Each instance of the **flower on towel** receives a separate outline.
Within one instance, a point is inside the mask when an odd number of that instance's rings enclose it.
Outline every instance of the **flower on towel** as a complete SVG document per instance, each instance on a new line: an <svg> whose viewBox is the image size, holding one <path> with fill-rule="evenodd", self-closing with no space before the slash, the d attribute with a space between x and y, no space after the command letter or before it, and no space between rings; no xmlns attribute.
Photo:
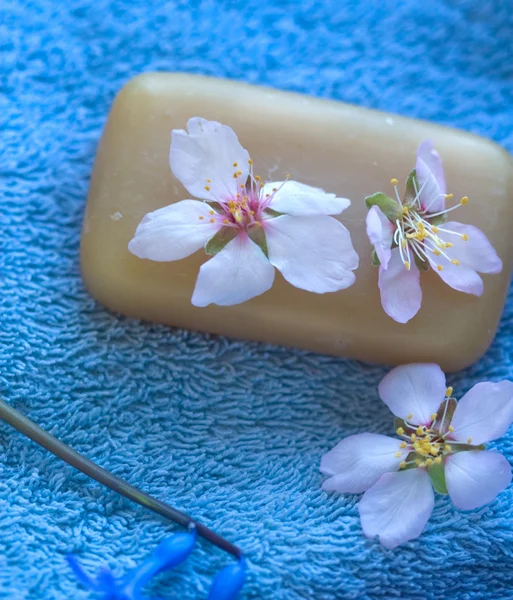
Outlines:
<svg viewBox="0 0 513 600"><path fill-rule="evenodd" d="M478 383L457 402L452 396L452 388L447 388L444 374L436 364L413 364L397 367L386 375L379 385L379 395L396 417L397 438L369 433L352 435L343 440L321 459L321 472L330 477L323 484L323 490L344 493L365 492L359 503L359 513L364 534L371 539L377 535L385 548L393 548L420 535L431 514L434 504L433 486L438 493L448 494L456 507L463 510L472 510L490 502L510 484L512 477L510 464L500 453L485 450L484 444L503 435L513 421L513 382Z"/></svg>
<svg viewBox="0 0 513 600"><path fill-rule="evenodd" d="M366 220L367 234L374 247L373 264L380 267L378 279L382 305L385 312L397 322L406 323L417 313L421 305L420 271L433 269L445 283L456 290L479 296L483 294L483 282L478 273L499 273L502 268L502 263L486 236L476 227L455 222L446 222L448 213L467 203L469 198L463 197L458 205L446 209L445 200L453 196L447 193L442 161L431 141L425 140L420 145L417 152L416 168L408 176L405 195L402 202L398 192L396 179L391 180L395 190L395 200L380 192L366 198L366 202L369 209Z"/></svg>
<svg viewBox="0 0 513 600"><path fill-rule="evenodd" d="M191 118L187 124L188 130L173 130L169 166L190 194L200 200L186 199L145 215L129 244L129 250L138 257L158 261L175 261L186 257L203 248L212 258L201 266L191 301L195 306L220 305L232 305L244 302L269 290L274 282L275 266L287 281L298 288L317 293L332 292L350 287L356 279L352 271L358 267L358 258L346 228L331 215L338 215L351 204L349 200L294 181L264 183L253 171L253 162L230 127L200 118Z"/></svg>

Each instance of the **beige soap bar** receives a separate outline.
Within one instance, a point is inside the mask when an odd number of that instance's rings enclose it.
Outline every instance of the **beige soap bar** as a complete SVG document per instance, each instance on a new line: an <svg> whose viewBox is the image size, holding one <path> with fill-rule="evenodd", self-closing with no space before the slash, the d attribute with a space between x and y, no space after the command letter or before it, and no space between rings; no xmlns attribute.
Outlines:
<svg viewBox="0 0 513 600"><path fill-rule="evenodd" d="M181 74L149 73L135 78L123 88L114 102L97 154L88 199L81 246L82 271L86 285L95 298L109 308L133 317L212 333L279 344L382 363L434 361L447 370L456 370L472 363L486 350L495 334L508 287L513 261L513 160L495 144L463 132L358 107L233 82ZM278 272L272 290L239 306L196 308L190 303L198 270L206 258L203 250L186 259L161 264L135 257L126 248L144 214L190 196L172 174L168 161L171 129L184 129L189 118L195 115L231 126L253 159L256 171L266 180L281 181L288 172L293 179L351 199L352 205L339 217L349 230L361 263L353 286L343 291L321 295L302 291L287 283ZM481 299L452 290L433 272L422 273L423 303L418 315L405 325L395 322L382 311L377 283L378 270L370 265L371 249L365 231L365 197L377 191L393 194L389 179L397 176L401 185L414 165L418 142L429 136L444 160L448 190L457 198L468 194L471 203L458 211L454 219L480 227L489 238L504 264L500 275L484 275L485 292Z"/></svg>

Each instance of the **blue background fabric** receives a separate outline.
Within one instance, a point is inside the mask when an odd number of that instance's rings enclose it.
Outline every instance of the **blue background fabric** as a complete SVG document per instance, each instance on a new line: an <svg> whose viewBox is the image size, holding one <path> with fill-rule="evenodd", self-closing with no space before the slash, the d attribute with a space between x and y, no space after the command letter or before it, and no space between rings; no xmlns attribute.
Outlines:
<svg viewBox="0 0 513 600"><path fill-rule="evenodd" d="M1 151L0 260L0 393L11 403L66 442L134 484L194 515L246 550L252 571L242 600L355 599L508 599L513 597L513 487L484 509L466 513L456 511L445 496L437 498L434 514L421 538L391 552L362 536L357 510L358 496L328 496L320 490L319 457L344 436L363 431L393 433L391 416L375 392L386 368L257 343L247 343L134 321L106 311L86 293L79 272L80 229L95 150L114 95L131 76L150 70L175 70L230 78L325 97L458 127L489 137L513 152L513 2L509 0L186 0L148 2L105 0L1 0ZM78 587L62 557L73 551L90 570L104 562L124 571L149 552L173 527L94 483L0 423L0 597L33 600L83 599L90 596ZM204 599L214 572L229 562L227 556L202 542L184 566L159 578L151 590L164 598ZM513 379L513 305L510 297L494 345L477 365L449 378L459 397L479 380ZM512 432L496 445L513 462Z"/></svg>

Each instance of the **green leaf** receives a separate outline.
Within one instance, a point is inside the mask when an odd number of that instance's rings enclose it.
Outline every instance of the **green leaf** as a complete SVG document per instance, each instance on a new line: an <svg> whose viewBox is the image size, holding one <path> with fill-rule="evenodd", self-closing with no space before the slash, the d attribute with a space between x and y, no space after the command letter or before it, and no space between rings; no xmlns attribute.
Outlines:
<svg viewBox="0 0 513 600"><path fill-rule="evenodd" d="M441 403L431 427L435 431L442 435L447 432L457 405L457 401L453 398L447 398Z"/></svg>
<svg viewBox="0 0 513 600"><path fill-rule="evenodd" d="M371 254L371 265L375 267L379 267L381 263L374 248Z"/></svg>
<svg viewBox="0 0 513 600"><path fill-rule="evenodd" d="M423 261L423 260L419 258L417 254L415 254L414 257L415 263L418 268L421 272L426 272L429 268L429 264L427 260Z"/></svg>
<svg viewBox="0 0 513 600"><path fill-rule="evenodd" d="M404 200L404 204L409 205L413 204L417 195L416 189L419 190L418 182L416 176L416 171L414 168L409 174L406 182Z"/></svg>
<svg viewBox="0 0 513 600"><path fill-rule="evenodd" d="M441 463L434 463L427 468L428 474L435 491L441 494L448 494L446 483L445 474L445 467L442 461Z"/></svg>
<svg viewBox="0 0 513 600"><path fill-rule="evenodd" d="M261 225L257 224L248 229L247 233L251 240L257 244L261 249L268 259L268 252L265 233Z"/></svg>
<svg viewBox="0 0 513 600"><path fill-rule="evenodd" d="M239 229L234 227L224 227L216 233L206 244L205 250L208 255L214 255L221 251L228 243L234 239L239 232Z"/></svg>
<svg viewBox="0 0 513 600"><path fill-rule="evenodd" d="M378 206L388 219L395 222L395 220L401 217L402 213L401 207L397 201L387 196L383 192L378 192L365 198L365 201L368 209L375 205Z"/></svg>

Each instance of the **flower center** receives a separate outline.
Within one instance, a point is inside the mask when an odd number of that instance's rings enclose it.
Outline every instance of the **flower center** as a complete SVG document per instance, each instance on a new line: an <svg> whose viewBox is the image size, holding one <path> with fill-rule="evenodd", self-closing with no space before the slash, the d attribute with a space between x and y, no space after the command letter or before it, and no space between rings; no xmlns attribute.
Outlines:
<svg viewBox="0 0 513 600"><path fill-rule="evenodd" d="M413 260L441 271L445 268L436 258L442 256L454 265L459 265L460 261L448 255L447 250L453 247L453 243L444 240L439 236L440 232L449 235L457 236L464 241L468 241L468 235L459 233L443 227L441 223L445 215L455 209L468 203L468 197L463 197L458 205L433 213L429 213L429 208L439 197L433 198L425 207L421 207L420 198L422 188L418 190L414 179L415 196L411 202L403 205L398 192L396 179L390 180L394 186L397 201L401 207L401 215L395 220L396 228L394 235L394 242L399 248L401 259L406 269L409 270ZM445 194L446 199L452 198L452 194Z"/></svg>

